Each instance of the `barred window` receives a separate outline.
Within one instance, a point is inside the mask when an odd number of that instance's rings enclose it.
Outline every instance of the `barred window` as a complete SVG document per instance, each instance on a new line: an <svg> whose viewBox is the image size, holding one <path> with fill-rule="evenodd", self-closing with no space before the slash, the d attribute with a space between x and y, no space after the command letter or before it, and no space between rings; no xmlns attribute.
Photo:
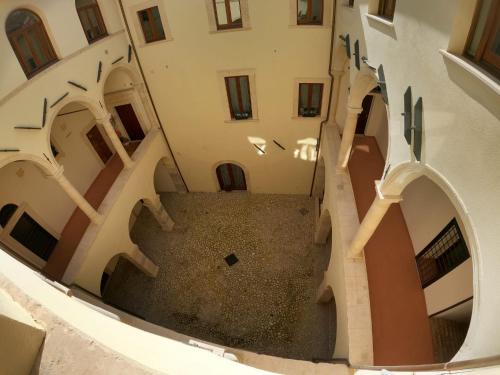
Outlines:
<svg viewBox="0 0 500 375"><path fill-rule="evenodd" d="M423 289L428 286L448 273L465 261L470 257L468 249L457 222L455 218L416 256L416 260Z"/></svg>

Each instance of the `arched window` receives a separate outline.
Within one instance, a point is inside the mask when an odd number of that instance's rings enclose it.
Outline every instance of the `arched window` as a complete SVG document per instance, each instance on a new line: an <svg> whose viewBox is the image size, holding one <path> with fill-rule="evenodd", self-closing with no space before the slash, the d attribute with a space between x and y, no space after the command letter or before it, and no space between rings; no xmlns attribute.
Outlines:
<svg viewBox="0 0 500 375"><path fill-rule="evenodd" d="M236 190L247 190L246 181L244 172L242 168L234 164L227 163L221 165L217 167L216 171L221 190L227 191Z"/></svg>
<svg viewBox="0 0 500 375"><path fill-rule="evenodd" d="M106 28L98 5L96 0L76 0L75 4L83 28L86 36L89 43L90 44L108 35L107 34Z"/></svg>
<svg viewBox="0 0 500 375"><path fill-rule="evenodd" d="M6 32L13 49L28 78L30 78L56 61L57 57L53 49L45 29L41 20L35 13L25 9L19 9L10 13L6 22Z"/></svg>
<svg viewBox="0 0 500 375"><path fill-rule="evenodd" d="M5 204L0 210L0 227L5 227L15 212L17 210L18 206L14 204Z"/></svg>

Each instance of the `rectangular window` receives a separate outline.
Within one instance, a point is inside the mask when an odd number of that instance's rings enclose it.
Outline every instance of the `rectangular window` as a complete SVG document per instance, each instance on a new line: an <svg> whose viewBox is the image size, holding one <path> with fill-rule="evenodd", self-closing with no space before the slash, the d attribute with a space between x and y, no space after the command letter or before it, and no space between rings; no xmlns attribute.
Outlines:
<svg viewBox="0 0 500 375"><path fill-rule="evenodd" d="M139 11L138 14L143 33L146 43L149 43L161 40L165 40L165 34L162 23L158 7L156 6L150 8Z"/></svg>
<svg viewBox="0 0 500 375"><path fill-rule="evenodd" d="M249 76L243 76L225 77L225 81L231 117L233 120L243 120L252 118L252 112L249 81Z"/></svg>
<svg viewBox="0 0 500 375"><path fill-rule="evenodd" d="M58 241L55 237L54 237L34 220L32 217L25 212L19 219L10 233L10 236L39 257L46 261L48 260Z"/></svg>
<svg viewBox="0 0 500 375"><path fill-rule="evenodd" d="M348 2L348 6L351 8L355 7L354 6L354 0L349 0Z"/></svg>
<svg viewBox="0 0 500 375"><path fill-rule="evenodd" d="M89 43L92 43L108 35L105 26L98 4L95 2L90 2L85 5L77 6L77 11L83 28ZM83 4L85 3L79 2Z"/></svg>
<svg viewBox="0 0 500 375"><path fill-rule="evenodd" d="M391 20L393 19L395 10L395 6L396 0L379 0L378 15L381 17Z"/></svg>
<svg viewBox="0 0 500 375"><path fill-rule="evenodd" d="M321 112L321 108L323 91L323 83L299 83L299 102L298 115L301 117L313 117L320 116Z"/></svg>
<svg viewBox="0 0 500 375"><path fill-rule="evenodd" d="M323 25L323 12L324 0L297 0L297 25Z"/></svg>
<svg viewBox="0 0 500 375"><path fill-rule="evenodd" d="M240 2L239 0L213 0L213 2L218 30L230 29L235 28L243 28L242 20Z"/></svg>
<svg viewBox="0 0 500 375"><path fill-rule="evenodd" d="M416 257L417 264L422 286L424 288L448 273L465 261L470 257L468 249L457 222L454 218Z"/></svg>
<svg viewBox="0 0 500 375"><path fill-rule="evenodd" d="M481 65L488 70L498 78L500 78L500 2L493 0L481 0L479 4L475 18L474 24L469 36L469 42L465 52L472 60Z"/></svg>

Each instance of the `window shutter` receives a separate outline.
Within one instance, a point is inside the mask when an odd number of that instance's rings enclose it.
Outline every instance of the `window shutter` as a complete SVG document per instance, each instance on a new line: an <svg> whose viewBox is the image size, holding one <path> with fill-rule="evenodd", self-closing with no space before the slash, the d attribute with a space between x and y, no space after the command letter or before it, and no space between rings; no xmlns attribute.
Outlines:
<svg viewBox="0 0 500 375"><path fill-rule="evenodd" d="M345 45L346 53L348 58L350 59L351 57L350 39L350 38L349 34L344 35L346 36L341 36L341 39L344 41Z"/></svg>
<svg viewBox="0 0 500 375"><path fill-rule="evenodd" d="M381 90L382 97L385 104L388 104L388 99L387 88L386 84L385 75L383 67L383 65L380 65L378 69L378 79L379 77L378 83Z"/></svg>
<svg viewBox="0 0 500 375"><path fill-rule="evenodd" d="M421 96L417 101L414 107L414 136L413 151L415 155L417 160L420 161L421 159L422 138L423 122L423 102Z"/></svg>
<svg viewBox="0 0 500 375"><path fill-rule="evenodd" d="M359 40L356 40L355 44L354 42L355 54L354 52L355 58L355 65L358 70L360 70L360 53L359 44Z"/></svg>
<svg viewBox="0 0 500 375"><path fill-rule="evenodd" d="M411 144L411 130L412 120L412 98L411 87L409 86L405 92L404 97L404 114L403 112L404 120L404 135L406 140L409 145Z"/></svg>

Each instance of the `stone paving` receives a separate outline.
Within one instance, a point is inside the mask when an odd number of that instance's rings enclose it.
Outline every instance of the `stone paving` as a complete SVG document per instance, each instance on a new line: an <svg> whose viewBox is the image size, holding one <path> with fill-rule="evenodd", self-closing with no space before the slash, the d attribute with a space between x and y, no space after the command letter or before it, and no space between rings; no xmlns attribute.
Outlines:
<svg viewBox="0 0 500 375"><path fill-rule="evenodd" d="M313 245L314 215L314 201L307 196L254 194L243 192L225 193L195 193L185 194L163 193L161 200L176 223L173 233L163 232L147 209L142 210L131 232L132 239L160 268L157 278L148 278L126 260L120 260L105 290L103 300L143 317L147 320L184 334L219 344L282 357L310 360L331 358L334 348L336 315L333 306L315 304L316 291L329 260L329 247ZM231 267L223 259L232 253L236 255L238 262Z"/></svg>

